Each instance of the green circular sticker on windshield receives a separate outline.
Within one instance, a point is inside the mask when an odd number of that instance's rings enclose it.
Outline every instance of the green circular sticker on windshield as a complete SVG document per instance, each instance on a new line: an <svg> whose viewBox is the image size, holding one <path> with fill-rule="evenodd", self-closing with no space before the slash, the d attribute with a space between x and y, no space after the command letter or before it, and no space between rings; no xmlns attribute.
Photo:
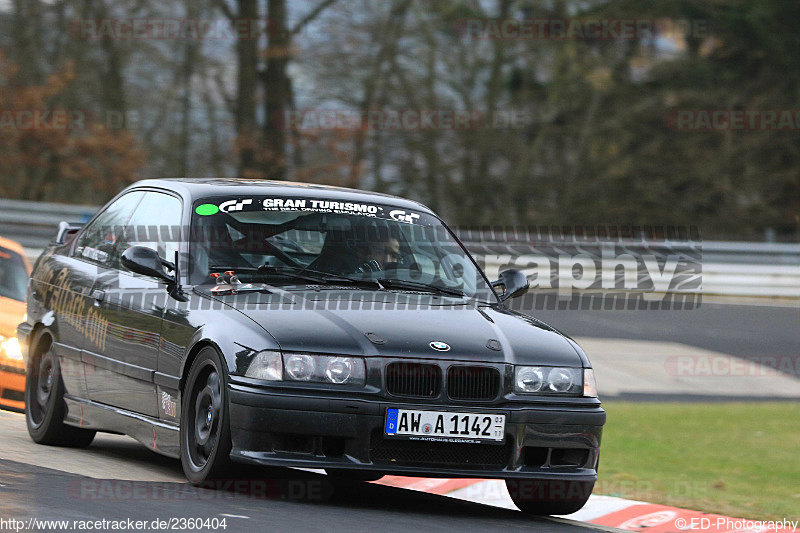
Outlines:
<svg viewBox="0 0 800 533"><path fill-rule="evenodd" d="M197 207L195 211L199 215L203 216L207 216L216 214L220 211L217 205L211 204L204 204Z"/></svg>

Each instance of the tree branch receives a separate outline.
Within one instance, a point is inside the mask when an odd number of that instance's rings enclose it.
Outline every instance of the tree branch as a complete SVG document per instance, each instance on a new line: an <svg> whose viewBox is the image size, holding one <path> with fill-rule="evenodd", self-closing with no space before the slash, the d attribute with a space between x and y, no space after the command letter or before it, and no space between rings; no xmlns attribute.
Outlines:
<svg viewBox="0 0 800 533"><path fill-rule="evenodd" d="M326 8L333 4L337 0L322 0L318 5L294 26L290 31L291 35L296 35L308 24L318 17Z"/></svg>
<svg viewBox="0 0 800 533"><path fill-rule="evenodd" d="M235 20L236 16L229 5L227 4L226 0L214 0L214 4L220 9L227 18L231 20Z"/></svg>

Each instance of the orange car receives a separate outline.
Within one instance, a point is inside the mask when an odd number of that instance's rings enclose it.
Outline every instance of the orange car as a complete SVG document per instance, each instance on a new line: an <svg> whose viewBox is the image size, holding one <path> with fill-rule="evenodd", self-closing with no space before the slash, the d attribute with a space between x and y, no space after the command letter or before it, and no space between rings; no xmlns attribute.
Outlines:
<svg viewBox="0 0 800 533"><path fill-rule="evenodd" d="M25 364L16 335L17 325L24 320L26 309L25 301L29 275L31 270L23 249L18 243L0 237L0 408L9 408L15 410L24 410Z"/></svg>

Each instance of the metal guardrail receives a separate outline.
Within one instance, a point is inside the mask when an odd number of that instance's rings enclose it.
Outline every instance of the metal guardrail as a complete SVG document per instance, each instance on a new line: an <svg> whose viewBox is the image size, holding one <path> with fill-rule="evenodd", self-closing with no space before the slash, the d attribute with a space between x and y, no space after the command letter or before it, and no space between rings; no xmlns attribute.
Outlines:
<svg viewBox="0 0 800 533"><path fill-rule="evenodd" d="M557 246L559 249L576 251L587 246L614 246L631 250L696 248L702 254L703 262L726 264L767 265L800 265L800 244L719 241L699 241L691 243L680 241L644 241L640 240L600 241L593 243L580 243L573 241L550 240L543 242L533 243L533 246L540 245L551 247ZM472 241L462 240L469 250L491 247L497 254L506 253L518 254L520 248L532 246L530 242L512 242L499 240Z"/></svg>
<svg viewBox="0 0 800 533"><path fill-rule="evenodd" d="M646 254L664 257L671 253L682 255L695 262L702 277L702 283L681 290L714 295L779 297L800 298L800 244L756 243L709 241L686 242L630 240L589 242L541 238L528 242L511 239L507 240L503 233L494 230L486 233L488 238L475 239L475 233L469 230L465 235L467 248L485 265L490 276L500 268L512 266L524 269L533 279L533 271L528 268L523 256L530 256L531 252L552 258L560 254L571 256L583 254L599 258L610 249L616 253L628 253L639 258ZM82 206L0 199L0 235L20 242L31 258L35 258L55 235L58 223L63 220L82 223L89 220L97 210L97 206ZM560 269L552 277L554 282L571 282L570 273Z"/></svg>
<svg viewBox="0 0 800 533"><path fill-rule="evenodd" d="M88 221L99 208L95 206L82 206L62 204L12 200L0 198L0 235L18 242L32 255L37 256L48 244L56 234L58 223L63 220L82 223Z"/></svg>

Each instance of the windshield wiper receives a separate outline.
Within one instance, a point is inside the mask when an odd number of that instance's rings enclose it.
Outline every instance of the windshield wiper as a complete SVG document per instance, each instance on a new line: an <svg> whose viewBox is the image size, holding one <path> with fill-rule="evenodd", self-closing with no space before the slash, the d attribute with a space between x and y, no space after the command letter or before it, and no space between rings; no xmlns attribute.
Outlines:
<svg viewBox="0 0 800 533"><path fill-rule="evenodd" d="M273 273L292 276L302 279L312 280L319 283L345 283L345 284L366 286L380 290L383 288L379 282L371 280L354 278L348 276L298 267L290 266L279 266L263 265L256 270L260 273L271 274Z"/></svg>
<svg viewBox="0 0 800 533"><path fill-rule="evenodd" d="M392 288L394 287L400 289L404 288L409 289L421 289L426 291L455 296L461 298L465 296L463 292L453 289L445 288L437 285L407 280L397 279L380 278L376 281L388 288Z"/></svg>

